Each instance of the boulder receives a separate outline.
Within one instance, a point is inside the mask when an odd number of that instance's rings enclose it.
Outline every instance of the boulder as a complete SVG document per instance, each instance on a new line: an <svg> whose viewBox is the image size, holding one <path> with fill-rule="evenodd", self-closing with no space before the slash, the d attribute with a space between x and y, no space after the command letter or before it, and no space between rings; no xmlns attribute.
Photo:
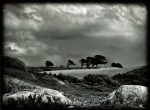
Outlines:
<svg viewBox="0 0 150 110"><path fill-rule="evenodd" d="M116 90L109 94L104 100L102 104L109 106L119 105L121 106L125 106L140 107L144 107L145 104L146 106L148 95L148 88L144 86L136 85L123 85L121 86Z"/></svg>
<svg viewBox="0 0 150 110"><path fill-rule="evenodd" d="M20 98L28 98L30 96L34 97L35 95L35 99L37 99L39 95L40 96L42 97L42 102L48 102L48 100L51 100L51 102L55 102L64 104L69 105L73 104L72 103L71 100L64 96L62 93L55 90L43 88L40 89L38 88L36 89L35 89L31 91L21 91L11 94L10 93L6 94L3 95L3 102L6 102L7 104L7 100L11 98L15 99L13 100L18 100Z"/></svg>

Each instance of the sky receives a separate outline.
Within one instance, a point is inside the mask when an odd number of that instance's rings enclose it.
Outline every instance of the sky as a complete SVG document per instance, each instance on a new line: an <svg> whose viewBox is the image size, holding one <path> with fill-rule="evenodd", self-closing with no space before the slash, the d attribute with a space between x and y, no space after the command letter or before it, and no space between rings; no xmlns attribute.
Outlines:
<svg viewBox="0 0 150 110"><path fill-rule="evenodd" d="M85 58L89 56L100 55L104 56L113 62L120 63L125 67L130 67L146 65L146 21L147 11L145 6L137 5L113 4L62 4L58 4L52 3L54 4L6 4L3 11L4 15L4 55L11 56L17 58L23 61L28 66L44 66L47 59L53 62L55 66L66 65L68 59L73 60L77 67L79 65L79 59Z"/></svg>

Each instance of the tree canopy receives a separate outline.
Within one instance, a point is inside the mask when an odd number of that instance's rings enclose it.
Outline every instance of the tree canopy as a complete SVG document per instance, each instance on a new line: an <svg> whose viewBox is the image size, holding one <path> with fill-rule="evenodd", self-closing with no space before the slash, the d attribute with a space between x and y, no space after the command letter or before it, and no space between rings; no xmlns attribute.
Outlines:
<svg viewBox="0 0 150 110"><path fill-rule="evenodd" d="M75 65L75 64L72 60L68 60L67 64L67 68L69 68L70 65Z"/></svg>
<svg viewBox="0 0 150 110"><path fill-rule="evenodd" d="M119 63L112 63L111 66L114 67L123 68L123 66Z"/></svg>
<svg viewBox="0 0 150 110"><path fill-rule="evenodd" d="M50 67L55 65L50 61L46 61L45 63L46 67Z"/></svg>

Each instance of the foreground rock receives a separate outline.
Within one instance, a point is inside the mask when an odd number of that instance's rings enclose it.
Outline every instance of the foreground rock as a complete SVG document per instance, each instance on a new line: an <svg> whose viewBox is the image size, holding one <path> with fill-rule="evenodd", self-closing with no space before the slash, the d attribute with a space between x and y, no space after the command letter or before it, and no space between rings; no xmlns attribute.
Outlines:
<svg viewBox="0 0 150 110"><path fill-rule="evenodd" d="M31 91L21 91L11 94L10 93L6 94L3 95L3 102L7 103L8 99L13 98L15 100L17 100L21 98L21 99L24 98L29 98L29 96L35 97L36 100L39 96L42 97L42 102L48 102L50 100L52 102L62 103L63 104L70 105L72 104L71 100L66 97L61 93L55 90L43 88L38 88L36 89L35 89Z"/></svg>
<svg viewBox="0 0 150 110"><path fill-rule="evenodd" d="M144 107L144 104L145 106L147 101L148 95L148 88L144 86L134 85L123 85L119 87L120 88L116 90L108 95L108 96L103 102L104 105L112 106L116 105L125 106L123 107L127 106L126 107L130 106L135 107Z"/></svg>

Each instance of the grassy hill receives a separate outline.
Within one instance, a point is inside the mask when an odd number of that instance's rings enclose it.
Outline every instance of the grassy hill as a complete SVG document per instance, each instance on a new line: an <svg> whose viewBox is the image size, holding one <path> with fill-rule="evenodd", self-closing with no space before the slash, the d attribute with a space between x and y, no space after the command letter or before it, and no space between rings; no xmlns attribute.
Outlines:
<svg viewBox="0 0 150 110"><path fill-rule="evenodd" d="M113 91L121 85L124 84L135 84L146 85L147 79L146 75L147 73L147 67L133 68L128 69L110 68L93 69L73 70L56 71L58 73L68 72L68 74L47 74L43 72L45 74L27 72L23 70L17 69L19 68L7 66L5 64L4 73L4 78L3 93L6 93L19 91L24 90L33 89L37 86L53 89L62 92L67 97L72 100L72 102L81 107L94 106L99 106L104 98L111 92ZM82 77L83 78L78 79L77 77L74 77L74 75L80 75L80 72ZM74 74L70 74L70 72L74 72ZM101 73L106 73L104 74Z"/></svg>
<svg viewBox="0 0 150 110"><path fill-rule="evenodd" d="M114 76L113 77L114 80L116 80L122 84L120 85L126 85L124 84L129 85L138 85L149 86L148 83L148 67L146 66L141 67L136 69L132 69L134 70L128 72L124 74L118 74Z"/></svg>
<svg viewBox="0 0 150 110"><path fill-rule="evenodd" d="M14 68L18 70L25 71L26 71L26 66L24 62L16 58L7 56L5 56L3 57L4 61L4 67Z"/></svg>
<svg viewBox="0 0 150 110"><path fill-rule="evenodd" d="M68 75L79 78L79 79L83 79L84 77L85 76L89 74L104 74L110 77L113 77L115 75L121 73L119 74L125 73L134 69L138 68L139 67L135 67L121 68L112 67L110 68L105 68L91 69L78 69L66 70L62 70L48 71L44 71L38 72L42 74L42 73L53 74L57 74L55 75L62 73L60 74Z"/></svg>

